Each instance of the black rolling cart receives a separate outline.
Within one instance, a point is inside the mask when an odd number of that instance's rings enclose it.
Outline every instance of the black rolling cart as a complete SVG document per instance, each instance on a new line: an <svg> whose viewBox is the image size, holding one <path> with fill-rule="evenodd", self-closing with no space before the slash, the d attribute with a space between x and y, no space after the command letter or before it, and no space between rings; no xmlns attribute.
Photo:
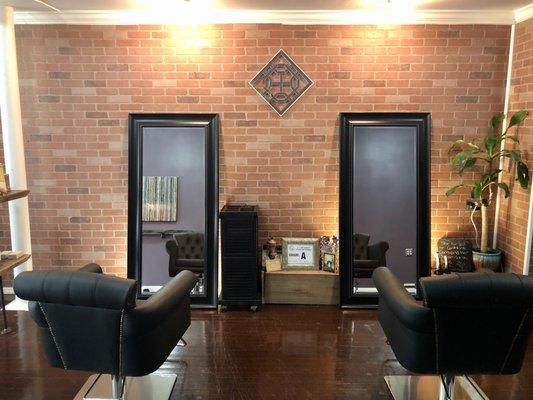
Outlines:
<svg viewBox="0 0 533 400"><path fill-rule="evenodd" d="M220 213L221 224L222 284L222 289L219 301L220 311L230 306L250 307L251 311L256 311L262 304L261 281L261 274L258 241L258 207L254 205L238 205L226 204Z"/></svg>

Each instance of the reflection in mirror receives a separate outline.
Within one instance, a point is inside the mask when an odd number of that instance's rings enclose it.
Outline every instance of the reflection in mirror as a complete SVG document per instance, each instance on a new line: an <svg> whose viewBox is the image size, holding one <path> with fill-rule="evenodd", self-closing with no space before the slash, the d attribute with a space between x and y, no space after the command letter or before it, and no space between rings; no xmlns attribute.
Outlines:
<svg viewBox="0 0 533 400"><path fill-rule="evenodd" d="M184 127L148 127L143 130L142 163L143 167L142 188L142 266L141 289L143 293L154 293L170 279L183 270L189 270L197 274L199 280L191 295L204 295L204 279L205 193L205 132L204 128Z"/></svg>
<svg viewBox="0 0 533 400"><path fill-rule="evenodd" d="M198 275L198 282L191 294L191 304L215 307L217 294L218 244L218 116L213 114L131 114L130 119L128 229L128 277L139 281L139 297L146 298L153 294L182 271L188 270Z"/></svg>
<svg viewBox="0 0 533 400"><path fill-rule="evenodd" d="M346 113L341 115L340 166L340 197L339 212L340 234L340 279L341 307L377 305L377 292L372 279L373 270L381 266L387 266L410 293L417 294L417 278L429 274L429 114L415 113Z"/></svg>
<svg viewBox="0 0 533 400"><path fill-rule="evenodd" d="M353 273L354 293L365 292L365 288L373 288L372 271L379 266L388 266L406 287L414 289L416 280L416 261L415 255L417 242L417 189L416 146L417 126L411 126L359 126L354 128L353 153L353 222L354 250Z"/></svg>

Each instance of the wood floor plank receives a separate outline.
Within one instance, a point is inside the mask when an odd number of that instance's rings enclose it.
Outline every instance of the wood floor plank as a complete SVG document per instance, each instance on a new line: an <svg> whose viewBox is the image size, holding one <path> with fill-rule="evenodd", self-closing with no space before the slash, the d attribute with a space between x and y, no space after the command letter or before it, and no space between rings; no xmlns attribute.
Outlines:
<svg viewBox="0 0 533 400"><path fill-rule="evenodd" d="M395 360L377 320L377 311L359 310L341 310L333 306L268 305L255 314L244 310L227 311L221 314L213 311L192 311L192 324L185 336L188 346L176 348L162 367L163 371L177 373L178 379L171 398L176 399L233 399L237 400L330 399L387 400L391 399L383 379L384 374L408 374ZM36 326L26 312L8 312L8 319L15 333L0 337L0 399L21 400L72 399L90 374L52 368L45 361L38 339ZM533 399L533 347L529 346L523 370L517 375L500 377L488 376L474 377L491 400L522 400Z"/></svg>

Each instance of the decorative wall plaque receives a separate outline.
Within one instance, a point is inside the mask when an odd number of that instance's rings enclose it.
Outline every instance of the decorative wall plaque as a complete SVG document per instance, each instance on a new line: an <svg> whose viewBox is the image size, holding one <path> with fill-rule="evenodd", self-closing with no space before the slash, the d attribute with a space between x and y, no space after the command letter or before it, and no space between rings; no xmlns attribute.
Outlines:
<svg viewBox="0 0 533 400"><path fill-rule="evenodd" d="M250 82L250 84L281 117L314 83L283 50L280 50Z"/></svg>

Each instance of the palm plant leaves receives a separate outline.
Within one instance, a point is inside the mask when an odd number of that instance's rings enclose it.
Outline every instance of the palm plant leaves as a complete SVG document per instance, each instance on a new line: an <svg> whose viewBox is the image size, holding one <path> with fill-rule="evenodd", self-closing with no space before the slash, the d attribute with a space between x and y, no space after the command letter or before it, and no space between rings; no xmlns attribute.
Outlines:
<svg viewBox="0 0 533 400"><path fill-rule="evenodd" d="M474 166L478 158L474 157L475 150L467 149L461 151L454 156L452 158L451 162L453 166L459 169L459 174L462 175L463 171L468 168Z"/></svg>
<svg viewBox="0 0 533 400"><path fill-rule="evenodd" d="M497 130L495 129L502 124L505 118L505 114L504 113L501 113L497 114L492 117L490 125L493 129L493 130Z"/></svg>
<svg viewBox="0 0 533 400"><path fill-rule="evenodd" d="M518 162L517 165L517 178L522 188L527 188L529 183L529 170L527 165L526 164L522 162Z"/></svg>
<svg viewBox="0 0 533 400"><path fill-rule="evenodd" d="M471 197L474 199L480 199L482 195L483 190L483 186L481 182L480 181L476 181L478 182L475 182L473 187L471 191Z"/></svg>
<svg viewBox="0 0 533 400"><path fill-rule="evenodd" d="M455 193L457 189L464 186L464 184L463 183L454 186L447 191L445 195L448 196L450 196Z"/></svg>
<svg viewBox="0 0 533 400"><path fill-rule="evenodd" d="M511 159L515 162L518 163L522 162L522 160L520 152L516 150L512 150L508 151L504 151L503 155Z"/></svg>
<svg viewBox="0 0 533 400"><path fill-rule="evenodd" d="M528 116L528 112L524 110L519 110L521 111L518 111L511 117L508 128L507 129L520 123Z"/></svg>
<svg viewBox="0 0 533 400"><path fill-rule="evenodd" d="M502 182L501 182L497 184L504 192L505 196L505 198L509 197L510 193L510 191L509 187L506 183Z"/></svg>
<svg viewBox="0 0 533 400"><path fill-rule="evenodd" d="M449 149L449 154L456 153L451 156L451 164L457 171L460 176L467 170L475 166L479 160L485 161L488 167L485 173L478 179L472 182L463 182L450 188L446 193L446 197L454 194L460 187L471 186L471 197L475 199L482 199L486 190L492 190L492 186L497 186L505 193L505 197L510 196L510 190L507 184L498 181L501 170L494 165L499 157L506 157L513 161L516 167L517 180L520 182L521 187L526 188L529 184L529 170L522 158L522 154L519 149L507 150L500 150L502 141L508 139L519 145L519 142L516 135L507 135L508 130L512 127L524 121L528 116L528 112L524 110L520 110L514 114L510 118L508 126L502 134L497 134L497 130L503 123L505 119L505 115L501 113L494 115L491 120L489 126L489 132L483 143L481 148L473 142L467 142L461 139L455 141Z"/></svg>

